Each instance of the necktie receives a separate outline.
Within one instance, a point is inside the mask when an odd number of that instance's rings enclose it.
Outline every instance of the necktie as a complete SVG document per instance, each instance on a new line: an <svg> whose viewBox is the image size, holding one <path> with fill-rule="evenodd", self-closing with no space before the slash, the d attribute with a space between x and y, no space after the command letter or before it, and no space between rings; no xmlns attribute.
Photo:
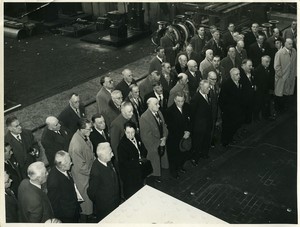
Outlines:
<svg viewBox="0 0 300 227"><path fill-rule="evenodd" d="M105 137L105 133L102 129L101 133L105 140L107 140L106 135Z"/></svg>
<svg viewBox="0 0 300 227"><path fill-rule="evenodd" d="M76 108L76 113L80 118L80 114L79 109Z"/></svg>
<svg viewBox="0 0 300 227"><path fill-rule="evenodd" d="M161 107L163 107L163 100L162 95L159 95L159 102Z"/></svg>
<svg viewBox="0 0 300 227"><path fill-rule="evenodd" d="M22 143L22 139L21 139L20 135L17 135L17 140L21 143Z"/></svg>

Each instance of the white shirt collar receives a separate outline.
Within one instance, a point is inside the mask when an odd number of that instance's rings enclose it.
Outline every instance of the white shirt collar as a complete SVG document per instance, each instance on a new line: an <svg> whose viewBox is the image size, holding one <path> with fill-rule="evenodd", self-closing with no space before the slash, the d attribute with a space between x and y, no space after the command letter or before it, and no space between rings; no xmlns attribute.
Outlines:
<svg viewBox="0 0 300 227"><path fill-rule="evenodd" d="M12 136L18 140L20 140L16 137L19 136L20 136L21 140L22 138L20 134L16 135L11 132L10 132Z"/></svg>
<svg viewBox="0 0 300 227"><path fill-rule="evenodd" d="M103 165L107 167L107 163L106 163L102 161L98 158L97 158L99 162L103 164Z"/></svg>
<svg viewBox="0 0 300 227"><path fill-rule="evenodd" d="M159 62L163 62L163 59L157 56L156 57L161 61Z"/></svg>
<svg viewBox="0 0 300 227"><path fill-rule="evenodd" d="M63 171L56 167L57 170L66 176L69 177L67 173L67 171Z"/></svg>
<svg viewBox="0 0 300 227"><path fill-rule="evenodd" d="M159 99L161 98L159 97L163 98L163 94L160 95L155 92L154 93L158 100Z"/></svg>
<svg viewBox="0 0 300 227"><path fill-rule="evenodd" d="M33 183L30 179L29 181L30 183L35 186L39 188L40 189L41 189L41 185L39 185L35 183Z"/></svg>

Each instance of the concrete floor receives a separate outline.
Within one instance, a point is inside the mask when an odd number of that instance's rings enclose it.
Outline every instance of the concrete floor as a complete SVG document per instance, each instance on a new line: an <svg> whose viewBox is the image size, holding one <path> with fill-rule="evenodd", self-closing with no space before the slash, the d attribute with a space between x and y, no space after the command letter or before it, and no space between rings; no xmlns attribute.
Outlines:
<svg viewBox="0 0 300 227"><path fill-rule="evenodd" d="M167 170L163 170L163 181L160 185L149 180L148 184L193 206L209 213L227 222L244 224L251 223L297 223L297 159L297 115L296 100L295 96L290 105L289 111L282 115L274 122L264 121L250 125L248 134L233 147L225 150L218 144L215 149L210 150L210 159L201 161L199 167L193 167L188 161L186 165L187 173L181 175L179 180L172 179ZM29 105L24 108L13 113L18 116L25 128L32 129L43 123L45 118L50 115L57 115L67 103L68 94L72 91L77 91L81 96L84 103L93 99L100 88L98 78L88 80L81 84L72 86L68 90L63 89L55 95ZM133 70L137 79L148 71L147 63L151 60L150 50L147 55L136 61L128 58L128 65L121 57L117 69L107 72L116 80L120 80L120 73L123 68L127 67ZM87 108L88 116L92 115L96 110L94 103ZM29 80L27 90L40 86ZM66 72L73 73L76 68L68 66ZM95 62L89 64L99 68L99 61ZM39 139L42 130L38 130L35 134ZM75 65L84 64L81 58ZM6 57L5 62L11 59ZM14 90L16 95L21 95ZM84 51L83 47L78 49ZM8 65L14 62L7 62ZM96 77L101 76L100 72Z"/></svg>

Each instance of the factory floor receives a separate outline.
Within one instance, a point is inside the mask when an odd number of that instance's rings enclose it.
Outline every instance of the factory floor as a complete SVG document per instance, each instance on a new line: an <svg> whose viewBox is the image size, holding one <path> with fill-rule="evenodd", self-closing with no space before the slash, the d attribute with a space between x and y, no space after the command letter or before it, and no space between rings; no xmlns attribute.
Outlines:
<svg viewBox="0 0 300 227"><path fill-rule="evenodd" d="M187 161L185 165L187 172L181 175L178 180L172 178L167 170L163 171L161 184L148 180L147 184L227 222L243 224L274 223L281 223L294 224L298 222L297 217L297 109L296 96L292 96L289 103L289 110L281 115L274 121L263 121L252 123L248 128L248 133L233 146L226 149L222 148L218 143L215 148L210 150L210 159L201 160L198 167L194 167ZM35 37L30 41L5 40L4 49L5 95L24 105L24 107L12 113L18 117L25 128L33 129L43 124L46 117L50 115L57 115L68 102L68 94L73 91L78 92L83 102L86 103L93 99L100 88L99 81L99 76L107 73L111 75L115 81L120 81L120 71L126 67L133 70L136 80L148 71L148 64L152 56L154 48L149 39L144 39L131 45L120 48L104 47L93 44L87 44L77 39L55 35L42 37ZM89 118L96 110L96 105L93 103L86 108ZM41 76L38 80L33 80L26 76L30 73ZM39 139L42 131L42 129L35 131L35 136ZM57 64L53 68L53 60Z"/></svg>

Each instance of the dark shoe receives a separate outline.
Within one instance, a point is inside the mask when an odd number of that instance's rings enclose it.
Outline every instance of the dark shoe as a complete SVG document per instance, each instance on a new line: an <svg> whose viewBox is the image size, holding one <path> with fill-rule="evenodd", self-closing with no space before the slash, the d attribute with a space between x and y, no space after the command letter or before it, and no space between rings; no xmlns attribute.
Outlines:
<svg viewBox="0 0 300 227"><path fill-rule="evenodd" d="M198 166L198 162L197 164L196 160L192 159L191 162L192 165L196 167Z"/></svg>
<svg viewBox="0 0 300 227"><path fill-rule="evenodd" d="M186 170L184 168L180 168L182 169L179 169L179 172L184 174L185 172L186 174Z"/></svg>
<svg viewBox="0 0 300 227"><path fill-rule="evenodd" d="M155 182L160 183L162 182L161 178L159 177L158 177L154 179Z"/></svg>

